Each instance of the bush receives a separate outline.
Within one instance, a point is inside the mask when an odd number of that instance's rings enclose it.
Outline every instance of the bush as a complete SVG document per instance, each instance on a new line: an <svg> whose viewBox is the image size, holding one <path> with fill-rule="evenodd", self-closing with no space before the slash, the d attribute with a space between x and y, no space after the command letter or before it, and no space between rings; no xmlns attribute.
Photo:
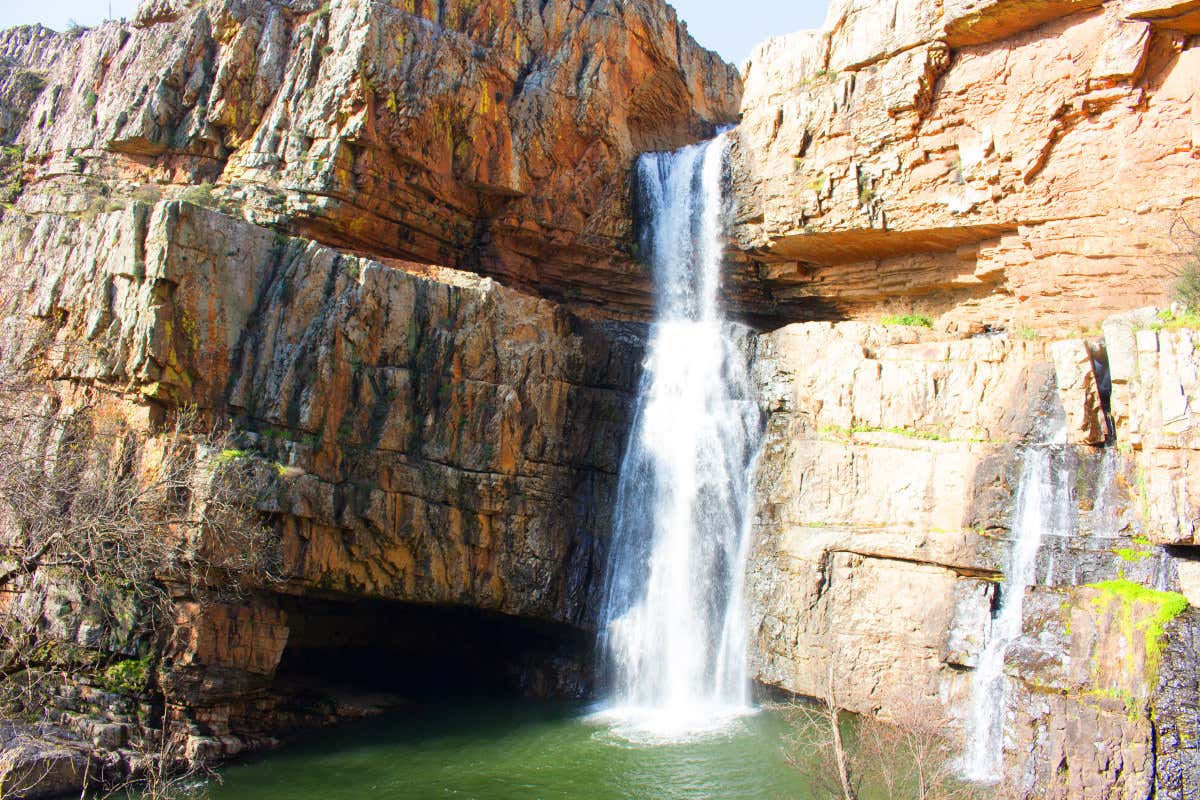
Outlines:
<svg viewBox="0 0 1200 800"><path fill-rule="evenodd" d="M186 189L180 194L179 199L200 206L216 209L218 205L217 201L213 194L213 183L205 182L200 184L191 186Z"/></svg>
<svg viewBox="0 0 1200 800"><path fill-rule="evenodd" d="M928 315L912 314L906 315L890 315L883 318L882 324L887 325L896 325L933 328L933 321Z"/></svg>
<svg viewBox="0 0 1200 800"><path fill-rule="evenodd" d="M1172 293L1174 300L1182 304L1191 312L1200 312L1200 243L1193 247L1192 251L1184 256L1183 263L1176 275Z"/></svg>
<svg viewBox="0 0 1200 800"><path fill-rule="evenodd" d="M1041 335L1036 329L1028 326L1018 326L1015 330L1016 337L1028 341L1034 341L1040 339Z"/></svg>
<svg viewBox="0 0 1200 800"><path fill-rule="evenodd" d="M111 665L104 671L100 682L102 687L107 691L120 694L135 695L143 693L147 689L149 674L149 654L141 659L120 661Z"/></svg>
<svg viewBox="0 0 1200 800"><path fill-rule="evenodd" d="M0 148L0 204L10 204L16 200L23 188L23 177L22 173L25 155L23 146L5 146Z"/></svg>

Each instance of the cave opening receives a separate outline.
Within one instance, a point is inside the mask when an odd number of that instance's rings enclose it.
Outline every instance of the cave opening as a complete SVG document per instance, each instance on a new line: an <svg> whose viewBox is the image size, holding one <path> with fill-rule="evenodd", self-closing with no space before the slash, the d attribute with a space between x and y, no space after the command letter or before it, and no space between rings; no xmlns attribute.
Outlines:
<svg viewBox="0 0 1200 800"><path fill-rule="evenodd" d="M300 720L314 717L335 718L362 716L411 703L424 703L472 698L578 699L591 692L592 635L562 623L522 618L471 608L438 606L379 600L316 599L309 597L283 597L278 601L287 618L289 635L272 683L272 694Z"/></svg>

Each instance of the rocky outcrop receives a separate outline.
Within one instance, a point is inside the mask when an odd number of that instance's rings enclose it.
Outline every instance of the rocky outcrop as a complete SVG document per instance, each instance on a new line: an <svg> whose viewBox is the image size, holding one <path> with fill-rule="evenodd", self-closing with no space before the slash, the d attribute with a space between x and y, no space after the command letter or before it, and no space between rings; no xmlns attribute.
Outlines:
<svg viewBox="0 0 1200 800"><path fill-rule="evenodd" d="M1136 453L1139 485L1144 486L1144 508L1150 537L1159 545L1200 545L1200 477L1196 470L1200 442L1194 417L1200 408L1200 386L1197 375L1197 331L1188 329L1170 330L1148 310L1113 317L1104 324L1106 340L1110 342L1114 406L1118 434Z"/></svg>
<svg viewBox="0 0 1200 800"><path fill-rule="evenodd" d="M1194 635L1192 616L1173 617L1188 605L1181 594L1192 556L1153 544L1194 515L1182 473L1165 470L1162 449L1183 461L1159 435L1157 409L1197 366L1191 353L1162 370L1152 361L1138 372L1146 382L1133 389L1116 350L1111 349L1117 446L1107 446L1106 382L1096 380L1086 342L1021 340L1006 335L946 341L921 328L844 323L791 325L759 339L759 374L771 416L758 473L759 510L749 576L755 643L752 668L758 680L807 695L825 696L831 668L839 701L849 708L902 721L914 714L946 716L966 725L975 668L985 643L1013 540L1023 463L1030 448L1049 448L1052 466L1034 585L1025 591L1022 634L1008 650L1005 664L1013 699L1005 761L1018 788L1038 797L1144 797L1170 764L1190 764L1189 747L1158 738L1153 720L1182 695L1159 687L1193 685L1196 668L1175 657L1168 671L1159 655ZM1182 352L1191 331L1139 331L1170 353ZM1156 420L1139 423L1149 436L1133 436L1128 420L1148 410ZM1189 742L1197 733L1185 714L1172 741ZM1065 432L1065 444L1046 445L1046 430ZM1186 413L1179 430L1192 429Z"/></svg>
<svg viewBox="0 0 1200 800"><path fill-rule="evenodd" d="M489 279L444 271L414 275L417 265L387 265L285 237L191 204L170 202L101 215L88 224L67 217L7 218L2 257L31 282L18 307L28 318L11 320L10 358L25 360L48 340L60 343L43 355L43 365L60 384L84 387L87 396L115 392L125 401L151 409L189 404L233 420L246 451L279 466L267 471L259 507L283 522L289 578L301 586L365 596L460 604L587 625L589 579L610 524L603 499L612 494L640 358L640 330L636 326L581 321L549 303L502 288Z"/></svg>
<svg viewBox="0 0 1200 800"><path fill-rule="evenodd" d="M14 141L27 121L29 111L45 86L46 76L67 45L69 37L58 34L41 26L24 26L0 32L0 144L9 144Z"/></svg>
<svg viewBox="0 0 1200 800"><path fill-rule="evenodd" d="M657 0L609 0L584 6L569 2L335 2L258 0L234 2L145 2L131 24L107 23L61 48L19 138L35 163L41 199L27 199L30 209L53 203L79 179L109 181L105 194L146 184L216 183L218 193L245 205L248 218L371 255L466 268L560 300L601 307L610 315L642 314L650 303L649 277L631 252L628 173L637 152L694 142L735 117L741 83L733 69L692 41L670 7Z"/></svg>
<svg viewBox="0 0 1200 800"><path fill-rule="evenodd" d="M829 319L915 310L937 316L944 328L976 331L991 326L1071 333L1094 327L1111 312L1163 301L1170 293L1170 275L1200 213L1197 180L1200 169L1200 52L1194 44L1195 10L1191 3L1060 0L1030 3L994 0L932 4L910 0L841 0L833 3L824 31L785 37L762 44L746 65L742 123L737 130L735 181L739 205L735 234L746 259L756 266L776 303L790 315Z"/></svg>
<svg viewBox="0 0 1200 800"><path fill-rule="evenodd" d="M232 448L209 457L243 462L254 477L247 489L280 538L281 582L271 592L475 608L582 629L592 626L598 575L611 525L610 509L641 356L641 326L580 320L552 303L501 287L488 278L401 262L385 264L293 239L199 206L175 201L132 207L91 218L7 215L0 238L3 259L27 282L9 295L4 353L11 363L37 363L63 417L85 408L122 417L135 437L153 441L164 410L189 404L233 425ZM272 679L297 621L268 596L234 603L190 603L178 601L177 636L165 655L161 675L167 701L191 729L187 754L202 759L269 742ZM55 612L39 605L30 619L55 618Z"/></svg>

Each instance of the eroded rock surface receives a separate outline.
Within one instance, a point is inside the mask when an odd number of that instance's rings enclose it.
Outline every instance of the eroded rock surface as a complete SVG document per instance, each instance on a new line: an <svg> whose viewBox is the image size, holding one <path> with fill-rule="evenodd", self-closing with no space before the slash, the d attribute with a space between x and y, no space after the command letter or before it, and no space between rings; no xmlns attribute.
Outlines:
<svg viewBox="0 0 1200 800"><path fill-rule="evenodd" d="M756 679L806 695L825 696L831 669L838 698L847 708L898 720L940 715L966 726L974 674L1001 591L1024 592L1022 633L1005 654L1011 701L1004 758L1017 787L1035 797L1143 797L1156 780L1156 763L1188 763L1190 751L1156 738L1153 705L1162 701L1161 679L1177 687L1195 680L1195 668L1173 661L1174 678L1163 672L1159 652L1172 637L1194 635L1185 616L1160 639L1147 633L1163 606L1177 603L1192 557L1160 547L1163 525L1195 514L1174 504L1187 482L1147 460L1162 459L1147 443L1104 447L1108 434L1100 388L1083 340L1030 341L1004 335L947 341L924 329L851 323L793 325L759 338L758 371L770 417L757 479L759 508L749 574L754 642L751 665ZM1042 521L1045 528L1030 587L1001 586L1016 531L1016 503L1030 447L1048 449L1052 483ZM1159 371L1144 370L1153 382L1138 400L1114 390L1118 444L1129 434L1125 415L1171 396L1158 385ZM1147 332L1175 347L1189 332ZM1181 716L1176 741L1196 735L1189 716ZM1156 475L1171 491L1151 486L1143 476ZM1172 588L1177 594L1159 595L1136 587Z"/></svg>
<svg viewBox="0 0 1200 800"><path fill-rule="evenodd" d="M635 325L581 321L551 303L503 288L486 278L442 271L440 280L276 234L196 205L170 202L101 215L89 224L63 216L5 220L2 257L29 281L10 324L10 358L25 359L53 340L43 362L57 383L98 391L107 386L134 404L191 404L233 419L249 451L280 467L269 471L261 508L285 522L289 574L304 585L365 596L457 603L586 625L596 543L606 539L610 522L604 498L612 495L640 360L641 330Z"/></svg>
<svg viewBox="0 0 1200 800"><path fill-rule="evenodd" d="M758 267L774 299L791 314L820 318L921 310L950 328L1030 327L1044 331L1074 332L1093 327L1111 312L1165 300L1181 247L1191 248L1183 224L1200 219L1200 54L1191 35L1191 4L1074 1L925 3L915 0L845 0L834 3L823 32L796 34L762 44L746 65L742 123L737 132L735 180L740 206L735 230L739 245Z"/></svg>
<svg viewBox="0 0 1200 800"><path fill-rule="evenodd" d="M59 47L19 138L35 163L46 203L83 178L129 184L215 182L219 192L246 204L248 217L372 255L461 267L502 278L507 283L617 315L643 315L651 303L649 277L630 251L629 172L636 153L693 143L736 116L741 83L734 69L694 43L669 6L658 0L613 0L583 5L570 2L341 2L203 2L144 2L132 23L108 23Z"/></svg>

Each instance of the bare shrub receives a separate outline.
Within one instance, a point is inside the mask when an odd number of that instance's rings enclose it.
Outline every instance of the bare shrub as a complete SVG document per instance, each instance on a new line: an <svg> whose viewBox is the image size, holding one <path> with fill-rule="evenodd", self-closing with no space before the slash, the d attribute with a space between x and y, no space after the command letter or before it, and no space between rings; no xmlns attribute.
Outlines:
<svg viewBox="0 0 1200 800"><path fill-rule="evenodd" d="M825 696L818 701L810 703L799 702L792 705L788 715L793 726L793 732L785 741L785 757L789 766L801 774L807 786L817 795L838 800L858 800L862 774L845 742L848 733L843 716L844 712L838 699L833 669L830 666L825 689Z"/></svg>
<svg viewBox="0 0 1200 800"><path fill-rule="evenodd" d="M1175 222L1172 227L1172 236L1176 241L1178 256L1175 262L1169 269L1174 278L1172 289L1172 299L1182 304L1189 311L1200 312L1200 232L1193 224L1181 219Z"/></svg>
<svg viewBox="0 0 1200 800"><path fill-rule="evenodd" d="M269 466L230 445L227 434L193 408L147 413L124 398L62 377L62 371L87 360L59 337L61 319L22 321L18 293L0 288L0 314L8 314L0 347L0 718L13 724L9 744L0 741L3 757L24 759L14 780L44 778L37 768L42 753L86 753L84 782L111 783L111 776L94 773L88 737L72 736L54 702L63 690L101 693L137 725L124 749L143 798L175 797L196 782L168 715L148 720L143 709L166 706L157 682L160 655L180 597L198 603L234 599L277 581L278 538L255 508L256 490ZM5 796L18 789L5 783Z"/></svg>
<svg viewBox="0 0 1200 800"><path fill-rule="evenodd" d="M916 702L899 699L891 707L891 716L887 721L871 716L855 717L852 724L839 701L835 679L831 668L824 697L813 703L794 703L789 713L794 728L785 745L786 762L799 772L816 795L837 800L854 800L866 796L883 800L968 800L997 796L982 788L960 780L957 774L958 742L947 719Z"/></svg>

